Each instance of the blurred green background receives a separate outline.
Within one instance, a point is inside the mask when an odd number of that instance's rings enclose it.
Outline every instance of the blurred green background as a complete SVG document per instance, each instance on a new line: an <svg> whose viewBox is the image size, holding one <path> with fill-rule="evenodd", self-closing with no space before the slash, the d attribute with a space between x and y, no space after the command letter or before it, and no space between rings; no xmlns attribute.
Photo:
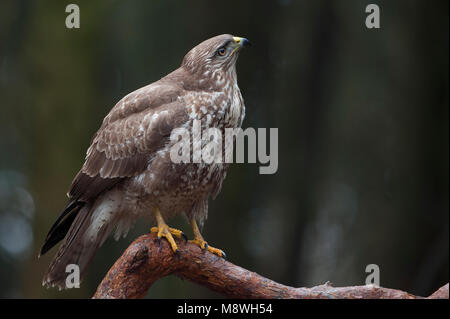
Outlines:
<svg viewBox="0 0 450 319"><path fill-rule="evenodd" d="M81 10L81 28L68 30L65 26L67 1L0 1L0 298L90 297L109 268L133 239L148 231L150 225L141 220L125 241L108 240L100 250L81 288L61 292L41 288L42 276L56 249L38 260L37 254L48 230L66 203L66 191L83 162L90 139L111 107L124 95L158 79L178 67L185 53L201 41L218 34L229 33L249 38L254 45L241 54L238 64L239 84L247 106L244 127L279 128L279 168L275 175L258 175L258 164L233 164L218 198L210 203L210 214L203 233L211 245L224 249L230 261L286 285L311 286L330 281L337 286L365 284L365 265L376 264L380 267L382 286L400 289L419 295L428 295L449 281L449 87L448 42L449 30L448 1L290 1L74 1ZM182 298L219 297L207 289L174 277L159 280L147 293L150 298ZM381 29L365 28L365 6L374 2L381 7ZM171 224L182 228L192 237L186 220L177 217Z"/></svg>

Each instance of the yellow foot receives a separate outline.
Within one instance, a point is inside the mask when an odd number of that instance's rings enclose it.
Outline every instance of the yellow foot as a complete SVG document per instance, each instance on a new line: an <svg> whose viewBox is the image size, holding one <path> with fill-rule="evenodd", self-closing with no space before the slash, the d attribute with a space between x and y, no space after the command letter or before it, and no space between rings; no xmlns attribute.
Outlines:
<svg viewBox="0 0 450 319"><path fill-rule="evenodd" d="M188 241L198 246L203 250L207 250L212 253L217 255L220 257L226 258L226 256L225 252L220 249L209 246L205 240L199 239L193 239L195 240L190 240Z"/></svg>
<svg viewBox="0 0 450 319"><path fill-rule="evenodd" d="M179 238L183 237L187 242L187 236L180 230L174 228L168 227L168 226L164 224L164 225L157 227L152 227L149 232L156 233L157 233L158 239L162 238L160 237L165 237L168 241L171 246L172 249L175 253L178 252L178 247L174 240L173 236Z"/></svg>

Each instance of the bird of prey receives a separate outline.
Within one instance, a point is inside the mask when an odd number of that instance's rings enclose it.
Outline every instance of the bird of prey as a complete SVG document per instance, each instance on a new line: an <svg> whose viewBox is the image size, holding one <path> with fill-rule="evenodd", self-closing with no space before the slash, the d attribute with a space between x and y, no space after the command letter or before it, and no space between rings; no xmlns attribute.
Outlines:
<svg viewBox="0 0 450 319"><path fill-rule="evenodd" d="M69 202L49 231L39 255L44 254L61 240L63 240L43 279L43 286L65 288L66 266L70 264L78 265L83 278L96 252L111 232L115 229L115 240L124 237L139 217L148 217L155 226L149 230L157 233L158 237L167 239L173 251L179 252L174 237L185 237L183 232L168 226L165 221L179 214L185 214L191 225L194 235L193 243L214 254L225 257L223 250L209 246L200 233L198 224L202 225L208 214L208 199L219 194L229 163L174 163L170 156L170 148L175 143L170 137L173 130L180 128L189 128L194 120L201 121L201 127L213 127L222 131L226 128L240 128L245 114L245 106L237 82L236 63L240 50L250 44L247 39L226 34L208 39L196 46L185 55L179 68L162 78L123 97L111 110L94 136L87 152L84 164L74 179L68 192Z"/></svg>

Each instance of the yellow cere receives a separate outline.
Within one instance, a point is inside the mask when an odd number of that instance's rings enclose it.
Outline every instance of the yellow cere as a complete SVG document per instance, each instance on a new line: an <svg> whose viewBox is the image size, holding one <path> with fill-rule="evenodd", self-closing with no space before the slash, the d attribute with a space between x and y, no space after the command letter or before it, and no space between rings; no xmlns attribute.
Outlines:
<svg viewBox="0 0 450 319"><path fill-rule="evenodd" d="M240 37L233 37L233 41L234 40L236 44L240 44L242 40L242 38Z"/></svg>

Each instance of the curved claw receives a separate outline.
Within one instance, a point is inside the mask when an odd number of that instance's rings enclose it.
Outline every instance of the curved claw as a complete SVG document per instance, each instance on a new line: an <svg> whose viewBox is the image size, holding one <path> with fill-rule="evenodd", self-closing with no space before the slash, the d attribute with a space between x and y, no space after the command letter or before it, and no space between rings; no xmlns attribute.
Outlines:
<svg viewBox="0 0 450 319"><path fill-rule="evenodd" d="M190 242L196 245L201 249L203 253L207 251L212 253L220 257L226 258L226 255L222 250L209 246L207 242L202 239L196 238L198 239L190 240Z"/></svg>
<svg viewBox="0 0 450 319"><path fill-rule="evenodd" d="M186 234L183 232L182 231L181 236L184 238L185 242L188 242L188 238Z"/></svg>
<svg viewBox="0 0 450 319"><path fill-rule="evenodd" d="M174 240L172 235L176 236L177 237L181 237L182 231L172 228L171 228L164 224L165 225L163 225L159 227L152 227L149 232L157 233L158 245L159 247L161 244L161 239L162 237L166 238L170 245L174 253L177 253L178 249L178 247Z"/></svg>

